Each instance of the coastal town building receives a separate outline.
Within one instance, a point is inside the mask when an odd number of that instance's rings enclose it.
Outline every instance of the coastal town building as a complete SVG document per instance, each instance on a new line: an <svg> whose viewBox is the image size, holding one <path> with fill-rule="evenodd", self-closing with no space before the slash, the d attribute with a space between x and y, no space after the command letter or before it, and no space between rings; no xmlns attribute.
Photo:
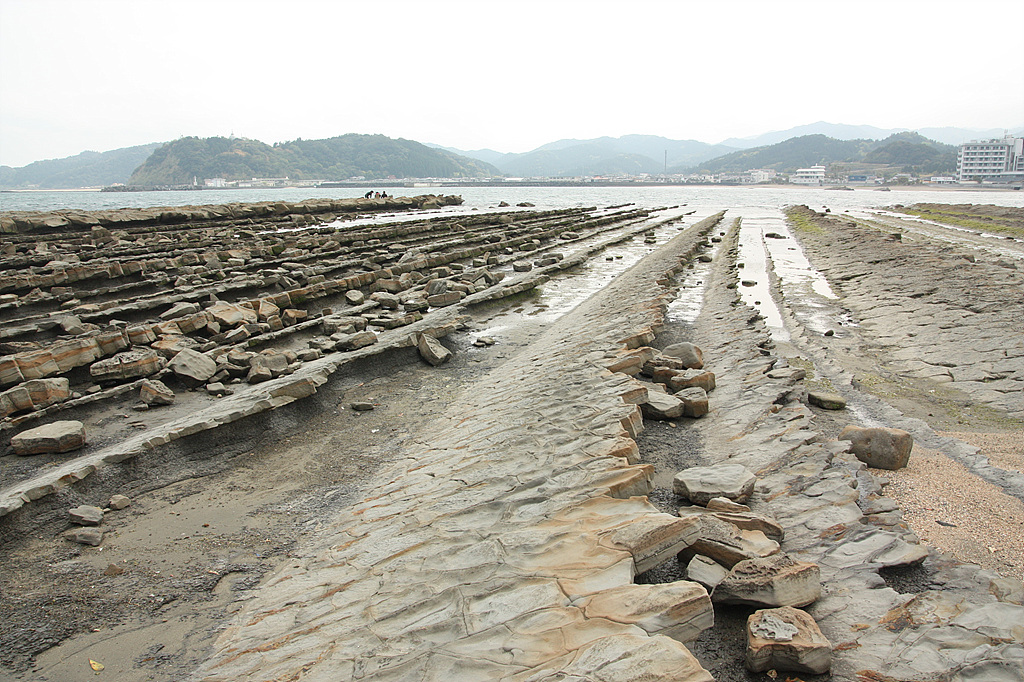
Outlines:
<svg viewBox="0 0 1024 682"><path fill-rule="evenodd" d="M795 184L818 185L824 184L825 178L825 166L813 166L809 168L798 169L790 178L790 181Z"/></svg>
<svg viewBox="0 0 1024 682"><path fill-rule="evenodd" d="M1007 136L1002 139L995 139L984 141L973 141L963 144L959 147L957 159L957 182L979 182L983 181L998 182L1018 181L1024 179L1024 138L1016 138L1012 136Z"/></svg>

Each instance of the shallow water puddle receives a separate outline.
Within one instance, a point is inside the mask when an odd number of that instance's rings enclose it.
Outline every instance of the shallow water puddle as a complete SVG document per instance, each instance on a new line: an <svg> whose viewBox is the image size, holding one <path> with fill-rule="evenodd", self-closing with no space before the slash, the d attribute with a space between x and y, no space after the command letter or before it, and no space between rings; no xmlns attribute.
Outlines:
<svg viewBox="0 0 1024 682"><path fill-rule="evenodd" d="M501 311L492 318L488 328L474 332L478 335L500 336L501 331L511 326L525 323L534 324L550 324L569 312L649 254L678 234L683 222L652 228L653 242L649 244L642 233L627 241L594 254L582 265L554 275L552 280L538 288L535 297L526 304L516 303L514 309ZM704 216L688 216L686 224L699 220Z"/></svg>
<svg viewBox="0 0 1024 682"><path fill-rule="evenodd" d="M772 264L765 246L764 232L776 231L782 222L777 218L755 217L743 217L739 234L738 251L738 263L742 264L739 274L740 280L739 292L742 301L747 305L757 310L764 319L771 334L776 341L788 341L790 336L784 325L780 311L771 294L769 272Z"/></svg>

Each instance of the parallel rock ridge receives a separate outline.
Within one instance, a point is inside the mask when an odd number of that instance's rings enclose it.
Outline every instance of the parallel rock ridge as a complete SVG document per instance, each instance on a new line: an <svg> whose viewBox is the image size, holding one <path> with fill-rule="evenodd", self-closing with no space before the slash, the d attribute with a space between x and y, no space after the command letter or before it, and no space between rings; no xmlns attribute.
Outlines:
<svg viewBox="0 0 1024 682"><path fill-rule="evenodd" d="M303 213L287 213L294 205L201 210L116 226L10 236L0 246L0 299L0 388L11 387L0 394L0 435L13 434L47 420L94 411L100 401L124 400L130 390L138 397L137 411L159 410L158 423L102 450L87 447L75 460L38 458L38 473L7 478L0 463L0 516L93 474L104 463L123 461L144 449L286 404L311 392L341 366L358 358L418 344L421 338L443 338L461 325L466 307L520 294L548 282L550 275L582 264L595 252L651 229L650 210L626 206L612 212L585 208L507 213L443 214L373 225L315 224L338 216L331 202L304 202ZM511 274L510 264L527 252L537 256L532 273ZM356 202L361 211L393 209L379 202ZM445 356L441 345L424 356L437 363ZM459 197L434 197L437 206L461 203ZM82 214L76 220L101 220Z"/></svg>
<svg viewBox="0 0 1024 682"><path fill-rule="evenodd" d="M630 464L631 452L620 445L641 427L638 406L622 398L635 393L632 381L601 366L606 351L631 342L622 338L648 334L661 323L666 291L655 281L680 269L703 231L718 221L720 215L678 237L557 323L538 341L494 372L429 433L429 438L371 485L372 496L342 513L333 523L326 542L287 566L266 583L248 609L217 639L216 652L197 675L200 680L279 679L302 673L303 679L711 680L680 642L658 633L692 638L712 617L706 590L690 582L671 587L631 585L638 566L675 554L690 535L690 523L658 512L643 496L651 489L651 466Z"/></svg>

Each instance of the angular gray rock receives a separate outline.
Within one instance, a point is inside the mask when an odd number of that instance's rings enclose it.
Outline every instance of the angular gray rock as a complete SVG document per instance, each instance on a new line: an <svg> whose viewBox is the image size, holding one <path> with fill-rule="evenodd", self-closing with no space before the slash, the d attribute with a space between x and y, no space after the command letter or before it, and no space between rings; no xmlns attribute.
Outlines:
<svg viewBox="0 0 1024 682"><path fill-rule="evenodd" d="M682 361L683 366L690 369L701 369L704 367L702 350L697 346L688 342L680 342L669 346L662 350L662 354L666 356L677 358Z"/></svg>
<svg viewBox="0 0 1024 682"><path fill-rule="evenodd" d="M99 507L88 505L81 505L69 510L70 521L79 525L88 526L94 526L98 525L102 522L104 514L103 510Z"/></svg>
<svg viewBox="0 0 1024 682"><path fill-rule="evenodd" d="M838 440L846 440L851 442L850 451L861 461L871 467L890 470L900 469L907 465L913 446L913 438L909 433L900 429L879 427L865 428L849 425L839 433Z"/></svg>
<svg viewBox="0 0 1024 682"><path fill-rule="evenodd" d="M161 381L145 379L140 386L140 398L142 402L150 406L159 405L170 405L175 401L175 393L170 389Z"/></svg>
<svg viewBox="0 0 1024 682"><path fill-rule="evenodd" d="M727 569L717 562L704 556L698 554L693 556L687 566L686 571L687 578L704 586L707 590L711 591L715 589L729 573L729 569Z"/></svg>
<svg viewBox="0 0 1024 682"><path fill-rule="evenodd" d="M846 408L846 402L843 397L836 394L817 391L808 391L807 397L808 403L828 410L841 410Z"/></svg>
<svg viewBox="0 0 1024 682"><path fill-rule="evenodd" d="M676 494L700 505L707 505L711 499L721 497L741 503L749 499L752 493L757 479L745 466L735 463L727 463L716 465L690 468L677 473L673 480L673 489Z"/></svg>
<svg viewBox="0 0 1024 682"><path fill-rule="evenodd" d="M822 674L830 670L832 647L815 622L806 612L790 607L759 610L747 618L747 635L746 668L754 673L775 670L814 674Z"/></svg>
<svg viewBox="0 0 1024 682"><path fill-rule="evenodd" d="M709 413L709 402L707 394L704 389L696 387L684 389L676 393L674 396L683 402L683 416L694 418L698 418Z"/></svg>
<svg viewBox="0 0 1024 682"><path fill-rule="evenodd" d="M683 401L671 395L653 390L649 390L647 402L640 405L644 418L655 420L664 420L676 418L682 416L684 411L684 405Z"/></svg>
<svg viewBox="0 0 1024 682"><path fill-rule="evenodd" d="M89 527L82 527L69 530L64 533L64 537L69 540L81 544L93 546L97 546L101 544L104 533L97 528Z"/></svg>
<svg viewBox="0 0 1024 682"><path fill-rule="evenodd" d="M110 499L107 506L112 510L121 510L131 505L131 500L127 496L120 494L114 494Z"/></svg>
<svg viewBox="0 0 1024 682"><path fill-rule="evenodd" d="M821 596L820 568L814 563L797 561L782 553L767 557L751 559L738 562L716 588L712 599L717 603L732 604L743 604L772 607L785 606L803 606L813 603Z"/></svg>
<svg viewBox="0 0 1024 682"><path fill-rule="evenodd" d="M217 365L215 361L206 355L190 348L186 348L179 351L167 365L182 382L191 387L201 386L217 372Z"/></svg>
<svg viewBox="0 0 1024 682"><path fill-rule="evenodd" d="M43 425L20 433L11 438L11 445L14 450L15 454L23 456L48 453L62 453L72 451L83 447L86 443L86 434L84 425L81 421L67 420Z"/></svg>
<svg viewBox="0 0 1024 682"><path fill-rule="evenodd" d="M417 345L418 350L421 357L433 366L438 366L450 360L452 356L452 352L445 347L435 338L427 334L420 334L418 338Z"/></svg>

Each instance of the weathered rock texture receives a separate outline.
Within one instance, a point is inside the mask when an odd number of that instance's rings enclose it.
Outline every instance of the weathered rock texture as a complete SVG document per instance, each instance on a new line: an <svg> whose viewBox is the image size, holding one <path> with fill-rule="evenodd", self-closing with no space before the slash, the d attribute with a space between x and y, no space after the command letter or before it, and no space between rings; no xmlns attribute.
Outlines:
<svg viewBox="0 0 1024 682"><path fill-rule="evenodd" d="M267 581L258 598L218 640L214 657L204 666L201 680L302 675L307 679L346 679L372 665L375 677L498 679L511 675L522 679L711 680L680 642L657 633L674 632L690 639L711 618L703 587L631 585L638 563L658 548L674 553L692 537L694 524L658 512L641 496L651 489L651 468L621 458L621 441L642 428L638 408L621 397L633 393L632 380L602 367L605 352L660 323L663 291L656 280L677 268L696 242L696 234L685 233L553 326L543 337L484 380L469 402L457 406L432 432L432 438L381 476L371 496L334 520L325 541ZM671 594L683 599L678 608L671 606Z"/></svg>

